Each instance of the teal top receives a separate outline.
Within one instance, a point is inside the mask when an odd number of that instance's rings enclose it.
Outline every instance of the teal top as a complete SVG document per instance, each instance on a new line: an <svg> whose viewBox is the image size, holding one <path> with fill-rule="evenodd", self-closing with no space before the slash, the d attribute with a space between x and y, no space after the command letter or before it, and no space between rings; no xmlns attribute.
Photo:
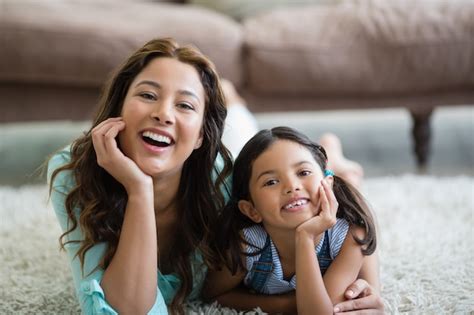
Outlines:
<svg viewBox="0 0 474 315"><path fill-rule="evenodd" d="M76 294L82 310L83 314L118 314L107 302L100 284L104 271L103 269L97 268L107 248L107 243L100 243L95 245L86 252L84 263L84 272L82 272L81 264L79 258L76 254L80 247L80 243L67 243L65 247L72 272ZM62 171L56 176L52 187L51 202L62 230L64 232L68 230L70 224L65 206L65 200L68 194L75 185L75 181L71 171ZM180 286L181 279L175 274L163 274L158 271L158 292L155 303L148 314L167 314L167 307L172 301ZM187 297L189 302L199 297L205 278L207 272L207 268L199 252L196 252L191 258L191 263L193 275L193 286L191 294ZM66 147L54 155L49 162L48 167L48 179L50 179L53 171L70 161L70 147ZM65 241L76 240L81 241L84 239L84 235L79 225L74 230L65 237ZM79 222L80 209L75 209L75 215ZM218 158L216 165L221 163Z"/></svg>

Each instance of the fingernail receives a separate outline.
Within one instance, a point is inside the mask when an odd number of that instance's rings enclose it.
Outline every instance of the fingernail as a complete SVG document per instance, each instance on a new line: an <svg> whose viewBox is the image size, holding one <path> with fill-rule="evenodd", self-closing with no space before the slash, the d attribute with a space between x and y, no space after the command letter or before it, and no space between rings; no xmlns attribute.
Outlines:
<svg viewBox="0 0 474 315"><path fill-rule="evenodd" d="M348 296L353 297L351 296L355 293L351 290L348 290L347 293Z"/></svg>
<svg viewBox="0 0 474 315"><path fill-rule="evenodd" d="M340 309L339 307L335 307L334 309L334 313L337 313L341 310Z"/></svg>

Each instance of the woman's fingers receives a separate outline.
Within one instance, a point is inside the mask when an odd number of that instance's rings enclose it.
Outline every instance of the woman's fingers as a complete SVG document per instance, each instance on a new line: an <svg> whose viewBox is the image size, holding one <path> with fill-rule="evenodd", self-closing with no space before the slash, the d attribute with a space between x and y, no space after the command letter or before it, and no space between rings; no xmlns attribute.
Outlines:
<svg viewBox="0 0 474 315"><path fill-rule="evenodd" d="M110 118L102 122L98 125L92 130L92 135L93 145L96 152L98 164L104 166L107 162L113 155L114 151L117 147L115 138L121 130L125 128L125 124L122 120L120 116L116 118Z"/></svg>
<svg viewBox="0 0 474 315"><path fill-rule="evenodd" d="M351 300L349 300L339 303L334 306L334 313L339 314L339 313L344 314L384 314L384 304L382 298L377 295L373 294L368 296Z"/></svg>
<svg viewBox="0 0 474 315"><path fill-rule="evenodd" d="M125 127L125 123L122 121L118 121L113 124L105 133L103 139L104 137L104 143L106 151L110 154L114 153L116 149L118 149L116 138L119 132L123 130Z"/></svg>
<svg viewBox="0 0 474 315"><path fill-rule="evenodd" d="M343 314L384 314L384 306L382 298L377 294L374 293L374 291L368 282L363 279L358 279L353 283L346 289L345 296L348 300L337 304L334 307L334 313L346 312Z"/></svg>
<svg viewBox="0 0 474 315"><path fill-rule="evenodd" d="M372 293L372 289L370 285L366 280L362 279L358 279L352 283L346 290L345 293L345 297L348 299L352 299L356 297L360 297L369 295Z"/></svg>

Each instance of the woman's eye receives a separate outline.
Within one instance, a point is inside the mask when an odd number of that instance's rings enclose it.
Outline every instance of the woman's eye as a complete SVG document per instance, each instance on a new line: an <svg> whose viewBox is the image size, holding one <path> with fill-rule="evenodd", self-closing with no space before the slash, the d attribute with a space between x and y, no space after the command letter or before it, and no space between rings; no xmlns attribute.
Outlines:
<svg viewBox="0 0 474 315"><path fill-rule="evenodd" d="M155 95L151 93L144 92L140 94L141 97L147 100L154 100L156 99Z"/></svg>
<svg viewBox="0 0 474 315"><path fill-rule="evenodd" d="M274 179L270 180L269 180L264 183L264 186L271 186L277 184L278 181Z"/></svg>
<svg viewBox="0 0 474 315"><path fill-rule="evenodd" d="M191 105L187 103L179 103L176 105L180 108L187 110L194 110L194 107Z"/></svg>

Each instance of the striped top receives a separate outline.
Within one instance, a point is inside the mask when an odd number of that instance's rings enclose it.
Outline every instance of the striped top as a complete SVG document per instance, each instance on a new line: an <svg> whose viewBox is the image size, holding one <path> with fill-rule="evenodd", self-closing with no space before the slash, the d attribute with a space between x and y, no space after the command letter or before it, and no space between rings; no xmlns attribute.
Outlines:
<svg viewBox="0 0 474 315"><path fill-rule="evenodd" d="M270 244L272 253L274 268L263 290L263 293L268 294L279 294L288 292L296 289L296 277L295 275L288 281L283 278L283 270L279 258L278 251L270 238ZM331 259L334 260L338 254L345 239L348 231L349 225L346 220L338 218L336 224L328 230L329 242L329 251ZM243 230L244 236L247 242L256 246L256 248L249 246L246 247L246 253L251 254L259 250L257 248L263 248L265 244L267 236L267 233L261 225L254 225ZM249 286L251 278L251 271L253 266L260 258L261 254L246 256L246 265L247 273L244 279L244 283ZM315 249L315 256L321 251L324 239L324 234L319 243Z"/></svg>

